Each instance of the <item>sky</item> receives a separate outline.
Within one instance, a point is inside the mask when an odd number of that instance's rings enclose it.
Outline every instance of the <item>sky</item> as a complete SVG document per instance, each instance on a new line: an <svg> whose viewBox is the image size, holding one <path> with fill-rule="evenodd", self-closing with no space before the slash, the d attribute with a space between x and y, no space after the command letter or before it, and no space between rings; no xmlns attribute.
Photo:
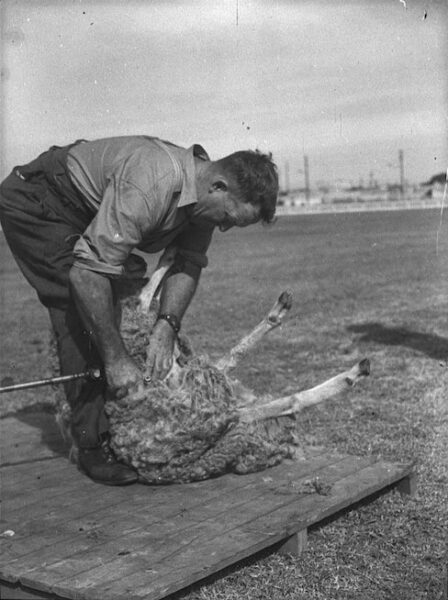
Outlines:
<svg viewBox="0 0 448 600"><path fill-rule="evenodd" d="M303 156L308 155L311 186L324 182L342 185L368 181L371 176L380 182L399 182L399 150L403 150L405 177L411 183L424 181L448 167L447 3L443 0L327 0L121 0L4 0L0 3L2 30L2 94L1 177L5 176L14 165L25 163L53 144L63 145L79 139L138 134L155 135L185 146L200 142L214 160L236 150L255 148L272 152L285 187L288 166L290 187L304 185Z"/></svg>

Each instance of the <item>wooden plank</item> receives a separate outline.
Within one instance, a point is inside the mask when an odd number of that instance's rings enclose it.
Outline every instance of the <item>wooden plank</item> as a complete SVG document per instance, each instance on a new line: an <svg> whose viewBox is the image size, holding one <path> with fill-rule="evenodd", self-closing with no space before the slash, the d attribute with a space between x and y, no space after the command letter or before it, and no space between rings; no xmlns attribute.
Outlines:
<svg viewBox="0 0 448 600"><path fill-rule="evenodd" d="M44 410L39 410L33 411L29 410L25 410L14 415L0 417L0 421L3 425L6 437L2 439L2 444L7 440L13 440L21 444L26 445L28 436L33 429L44 433L50 436L57 435L61 437L60 431L56 421L54 413Z"/></svg>
<svg viewBox="0 0 448 600"><path fill-rule="evenodd" d="M54 479L54 475L68 464L71 464L66 457L58 457L50 462L45 460L39 461L28 461L19 465L19 469L17 465L3 466L0 467L5 496L9 499L14 497L12 486L17 481L18 475L26 489L36 484L38 475L40 477L44 476L43 481L47 478Z"/></svg>
<svg viewBox="0 0 448 600"><path fill-rule="evenodd" d="M259 493L247 498L241 504L239 492L226 507L226 511L202 517L202 506L194 526L179 532L165 536L162 546L149 544L142 547L138 546L130 554L112 562L108 562L101 556L103 562L97 567L90 569L85 573L79 572L75 574L76 569L82 566L82 562L74 562L72 557L53 566L48 565L45 574L45 584L52 580L52 590L62 595L77 592L73 597L90 598L94 590L98 589L98 593L104 589L104 581L114 578L119 589L112 588L114 595L126 597L127 591L122 590L121 581L131 581L135 584L152 577L147 568L156 570L158 575L169 572L179 561L183 562L185 552L192 558L206 546L209 553L216 554L216 549L213 545L221 545L221 538L228 530L239 529L256 515L265 514L282 506L289 505L298 499L297 489L290 485L290 481L286 478L283 482L286 488L279 491L271 482L259 482ZM322 470L322 477L326 480L336 480L340 477L370 463L370 458L363 461L349 456L335 465L330 465ZM58 572L62 575L67 568L73 568L73 575L65 581L58 583L53 576ZM88 554L78 558L83 561L90 559ZM194 547L193 554L188 552ZM261 537L266 541L266 534ZM258 541L263 546L262 539Z"/></svg>
<svg viewBox="0 0 448 600"><path fill-rule="evenodd" d="M204 577L266 547L290 535L294 530L303 528L306 523L306 513L315 509L316 500L323 504L331 502L331 497L313 495L304 497L300 501L300 508L292 503L288 503L276 510L281 511L281 520L274 521L275 527L266 529L266 514L254 519L247 525L243 527L237 527L216 538L199 540L191 553L191 547L182 547L178 554L171 555L168 561L161 565L152 563L151 565L156 571L153 578L155 593L147 598L157 598L182 588L197 580L198 573L202 572ZM118 595L125 589L127 594L131 588L134 592L128 597L145 597L148 592L148 585L144 584L140 593L136 579L136 573L130 577L121 579L119 591L114 585L113 592ZM292 529L288 521L288 514L294 518L302 512L305 516L298 524L294 523ZM180 573L178 583L166 586L175 573ZM194 576L188 577L187 583L179 581L190 571L195 572ZM207 567L211 556L214 556L213 566ZM92 600L97 597L90 589L87 597L92 596ZM105 590L103 586L98 592L98 599ZM333 510L338 510L341 505L338 501ZM356 484L357 473L351 476ZM224 549L224 555L219 563L220 554ZM249 540L244 534L249 533ZM248 545L249 541L251 545L250 551ZM198 571L198 565L202 565Z"/></svg>
<svg viewBox="0 0 448 600"><path fill-rule="evenodd" d="M52 600L56 598L53 594L48 594L24 588L23 586L14 586L4 583L0 583L0 599L5 600Z"/></svg>
<svg viewBox="0 0 448 600"><path fill-rule="evenodd" d="M222 499L226 493L232 495L237 488L239 498L245 488L246 497L252 498L254 494L254 484L259 478L259 473L243 477L233 475L211 481L183 486L175 486L152 488L145 486L137 486L133 489L140 491L143 502L134 502L110 507L105 511L104 503L98 501L94 511L85 515L85 506L81 507L84 513L80 519L74 517L72 508L69 520L65 513L54 522L49 521L48 515L41 515L35 520L25 525L32 528L33 534L31 538L15 539L4 552L3 561L9 565L2 572L4 578L12 579L12 571L19 558L27 555L32 566L37 559L31 554L38 549L39 560L60 558L80 551L85 558L87 550L93 549L95 556L99 556L95 542L95 531L90 528L86 517L96 517L103 534L98 538L102 544L103 555L106 550L104 543L117 538L122 547L121 537L130 531L138 538L140 528L147 528L152 524L151 531L153 535L165 537L172 523L174 530L179 530L181 525L185 525L191 516L188 512L189 508L199 511L199 516L193 516L195 522L203 519L202 512L206 504L217 498ZM311 472L315 467L324 465L335 458L317 456L312 463L295 464L295 471L304 474ZM77 530L81 527L86 530L86 534L93 533L91 539L79 535ZM120 492L129 496L129 488L120 488ZM225 511L232 500L230 497L221 510ZM176 515L181 515L180 523L174 526ZM77 534L75 539L67 540L67 533L71 536ZM271 475L279 477L274 468ZM268 477L270 486L274 477ZM152 508L148 514L148 502ZM133 507L129 516L129 504ZM108 488L111 494L116 490ZM46 553L42 547L49 547ZM106 560L102 554L101 561ZM23 557L20 562L23 568ZM108 528L113 532L109 535ZM159 498L158 503L154 496Z"/></svg>
<svg viewBox="0 0 448 600"><path fill-rule="evenodd" d="M15 417L7 417L0 419L1 444L0 449L2 466L53 458L67 455L68 451L55 422L54 416L47 413L24 413L21 417L22 421Z"/></svg>
<svg viewBox="0 0 448 600"><path fill-rule="evenodd" d="M163 596L166 593L171 593L176 590L189 584L183 579L179 588L177 584L168 588L166 584L164 589L162 590L156 587L154 589L156 595L147 596L148 587L148 583L146 582L143 588L143 593L140 593L139 588L135 589L136 580L136 576L132 574L127 588L125 588L126 596L116 596L115 593L112 597L128 597L126 598L141 597L156 598L161 597L159 591ZM105 598L109 596L105 595L107 591L104 586L104 581L110 579L110 570L106 568L102 578L99 581L99 590L95 590L89 589L88 598ZM214 551L217 547L221 547L223 543L223 538L220 536L218 540L214 539L211 546L210 551L206 554L213 554L212 547ZM239 560L238 556L244 557L245 551L241 549L240 554L233 554L233 560L228 563L231 564L235 560ZM261 530L261 534L263 539L261 543L260 549L266 545L266 531ZM71 598L84 598L83 594L72 590ZM159 581L162 575L168 576L158 569L154 568L155 574L158 576L155 578ZM232 543L241 538L240 534L237 531L232 538ZM311 507L313 507L315 503L315 497L311 496L307 496L308 502L311 501ZM196 551L195 553L193 561L193 566L196 567L198 562ZM168 574L172 572L172 556L168 566ZM270 535L270 543L277 541L275 536ZM199 540L199 548L204 548L203 540ZM390 477L390 473L388 472L389 483L394 480L394 477ZM182 546L181 552L185 555L185 546ZM282 533L285 536L291 533L288 531ZM203 577L204 576L204 571L203 569L199 575ZM193 581L197 580L197 576L193 576ZM126 580L122 580L122 582L126 587ZM260 534L259 528L256 528L256 532ZM148 563L146 563L146 569L148 569ZM264 516L260 518L264 521ZM347 482L343 483L346 487ZM371 481L371 475L368 480ZM375 487L371 488L375 491ZM214 572L215 568L210 572ZM96 596L96 591L99 594ZM353 487L351 491L353 494Z"/></svg>
<svg viewBox="0 0 448 600"><path fill-rule="evenodd" d="M303 510L307 499L301 500L300 504L296 510L285 518L285 507L281 506L270 514L263 521L264 530L273 534L280 527L286 527L287 534L291 534L296 530L302 529L305 525L310 526L374 494L382 489L386 489L398 482L412 469L412 465L407 464L387 463L381 461L367 466L361 470L340 479L333 484L330 496L316 495L310 506ZM249 528L260 527L263 519L258 518L249 524Z"/></svg>
<svg viewBox="0 0 448 600"><path fill-rule="evenodd" d="M61 445L58 451L49 447L43 446L41 440L35 440L30 440L30 443L27 447L14 443L0 450L0 453L2 457L2 467L12 465L16 465L27 462L34 462L44 460L49 460L54 459L60 456L65 456L67 453Z"/></svg>
<svg viewBox="0 0 448 600"><path fill-rule="evenodd" d="M281 554L299 557L306 548L307 544L307 529L305 528L286 539L277 550Z"/></svg>
<svg viewBox="0 0 448 600"><path fill-rule="evenodd" d="M177 507L179 503L179 486L134 486L130 488L110 488L96 484L79 474L79 489L75 495L70 488L66 493L68 498L63 494L55 496L51 495L23 511L19 509L15 511L5 512L6 520L9 528L17 530L21 537L16 539L16 543L30 535L43 535L55 527L67 527L67 524L82 521L98 518L99 521L104 520L104 512L110 511L113 506L116 520L126 517L131 504L134 515L141 511L147 511L148 502L152 507L159 502L163 505L162 509L172 506ZM210 482L204 482L189 484L182 489L188 489L193 501L199 493L203 503L217 494L222 494L224 490L230 493L232 489L240 488L242 481L240 477L235 475L229 475L225 479L219 478ZM303 463L301 467L306 472L313 468L326 464L330 459L328 455L314 457L314 463ZM252 476L248 476L243 479L246 485L250 483ZM24 540L28 552L29 551L28 540ZM96 494L97 489L102 491L101 495ZM86 507L85 499L90 500ZM182 504L185 510L185 498Z"/></svg>
<svg viewBox="0 0 448 600"><path fill-rule="evenodd" d="M155 489L163 494L163 500L161 509L158 512L151 501L151 514L157 515L156 521L162 521L158 535L166 535L166 522L172 520L174 515L180 510L183 517L188 506L200 505L210 500L210 489L213 495L222 496L224 490L229 487L229 479L233 486L245 479L250 484L252 476L247 476L247 479L236 476L230 476L199 484L193 484L186 486L182 489L189 490L188 494L183 493L180 508L179 505L179 486L173 486ZM57 535L60 535L60 531L57 531L55 536L50 527L50 536L53 535L53 543L49 551L53 557L66 553L69 547L69 554L73 546L72 542L64 548L63 544L53 545L57 541ZM121 524L119 520L118 522L113 524L113 530L115 537L121 529ZM22 552L27 553L29 548L27 539L22 541L23 547L18 549ZM10 566L14 566L10 563L16 558L10 549L9 557L4 556L4 562L7 562L6 558L9 558ZM41 536L35 535L30 541L32 545L34 540L39 540ZM134 526L138 523L136 516L132 522ZM299 464L299 468L305 470L309 468ZM18 540L16 539L14 544L10 544L16 549ZM141 487L142 491L148 491L148 487ZM39 558L43 557L41 549L39 552ZM147 501L142 508L147 510ZM132 503L133 508L131 513L135 513L134 503ZM8 576L3 569L3 577ZM29 558L35 562L35 558L31 556ZM198 497L198 490L202 490ZM85 546L81 550L86 551ZM94 554L98 554L97 549Z"/></svg>
<svg viewBox="0 0 448 600"><path fill-rule="evenodd" d="M183 523L186 519L181 519L180 523L175 523L169 504L167 505L163 498L159 498L158 502L150 502L136 509L134 502L131 515L129 507L115 504L111 506L104 506L104 502L97 503L92 511L86 513L86 508L82 507L82 514L74 518L64 513L65 519L58 517L56 521L49 524L45 516L43 521L38 518L27 525L27 535L10 544L9 553L3 555L3 561L8 560L10 566L21 557L22 566L27 555L32 563L36 562L35 554L36 550L40 559L53 559L79 552L83 553L99 545L102 547L111 540L118 540L118 544L122 545L122 537L130 533L138 537L140 530L161 523L162 528L169 531L173 528ZM182 508L177 510L186 511L184 502Z"/></svg>
<svg viewBox="0 0 448 600"><path fill-rule="evenodd" d="M416 473L411 473L405 477L397 483L397 488L401 495L406 495L413 496L416 494L417 486L417 477Z"/></svg>
<svg viewBox="0 0 448 600"><path fill-rule="evenodd" d="M99 498L103 500L105 504L117 502L129 496L130 492L126 494L119 488L113 488L104 495L95 497L95 492L109 489L94 482L79 472L76 466L67 463L64 471L58 474L59 481L49 488L44 485L23 490L24 496L27 492L32 495L33 502L29 502L25 499L14 499L9 501L7 497L4 503L4 508L8 515L8 519L15 521L26 518L23 522L39 517L49 511L56 512L63 510L68 514L70 505L78 505L85 508L82 501L89 501L92 497L97 503Z"/></svg>
<svg viewBox="0 0 448 600"><path fill-rule="evenodd" d="M10 466L1 468L0 473L2 481L3 503L4 510L15 510L41 502L40 491L44 489L47 496L55 497L63 493L70 487L77 488L80 483L80 475L76 467L65 458L55 458L50 461L44 460L23 464Z"/></svg>
<svg viewBox="0 0 448 600"><path fill-rule="evenodd" d="M81 514L77 516L63 512L59 514L42 515L24 524L25 535L9 544L8 555L3 554L3 561L11 566L17 558L39 551L39 559L48 554L48 558L60 557L78 551L85 551L95 545L96 539L102 544L110 538L114 539L126 534L130 530L135 530L163 520L165 524L173 519L173 512L185 511L188 504L185 500L181 501L181 507L179 507L179 489L169 488L150 488L140 486L139 491L145 494L131 502L114 503L110 506L105 506L104 499L95 496L88 509L81 501L81 507L76 507ZM208 494L201 497L204 502L212 496ZM219 485L214 488L216 495L220 493ZM106 493L113 494L115 490L106 488ZM42 549L48 546L48 552L43 554ZM101 535L96 535L97 530L101 530ZM86 533L80 536L80 529ZM31 560L35 562L35 558L31 556ZM14 524L8 523L13 529ZM158 501L152 499L158 496ZM177 498L177 503L172 502Z"/></svg>
<svg viewBox="0 0 448 600"><path fill-rule="evenodd" d="M43 511L39 509L47 498L51 504L59 496L66 494L68 490L77 489L82 490L87 484L91 488L92 482L83 474L78 471L77 467L62 457L53 461L49 464L45 461L20 465L20 470L15 465L1 468L3 487L3 506L5 511L18 511L23 507L27 506L29 515L33 513L33 504L39 514ZM331 456L319 450L315 453L310 453L309 460L313 460L318 456ZM188 484L190 488L203 482ZM153 489L158 489L158 486L147 486ZM167 486L159 486L159 489L167 489ZM111 489L100 486L101 490ZM130 495L126 490L125 496ZM93 484L98 488L99 484Z"/></svg>
<svg viewBox="0 0 448 600"><path fill-rule="evenodd" d="M79 472L77 466L70 463L65 459L55 459L51 461L40 461L36 463L28 463L26 467L34 467L35 473L26 479L22 478L20 470L16 470L16 480L13 486L5 486L4 510L13 518L17 514L26 514L30 516L36 513L42 513L45 509L44 503L54 506L62 500L62 496L73 497L75 491L82 492L93 488L93 482ZM56 463L54 471L53 463ZM51 471L46 474L46 470ZM18 465L13 468L17 469Z"/></svg>
<svg viewBox="0 0 448 600"><path fill-rule="evenodd" d="M137 486L130 488L110 488L96 484L83 477L82 484L86 488L75 494L68 490L68 499L63 495L47 499L35 508L30 516L30 510L7 513L7 524L11 528L17 527L17 532L21 534L21 539L16 538L15 548L19 548L22 541L26 554L30 552L30 543L48 536L48 543L55 544L55 532L60 538L64 532L72 536L81 527L96 519L102 528L109 526L114 533L119 532L125 526L135 525L137 518L145 518L145 512L153 521L163 517L163 511L172 512L172 507L179 505L179 487L171 486L167 488L143 486ZM207 489L203 501L212 495L220 493L220 482L213 488ZM154 508L158 505L162 508L160 516L155 516ZM33 540L28 540L27 536L33 536ZM132 516L128 515L132 506ZM151 505L151 513L147 510Z"/></svg>
<svg viewBox="0 0 448 600"><path fill-rule="evenodd" d="M1 469L15 486L6 500L14 525L26 525L17 537L7 540L4 556L5 571L2 576L50 594L82 599L114 597L140 597L158 598L167 590L171 593L238 560L280 540L290 539L285 547L298 552L305 542L307 525L298 530L297 512L311 516L314 508L320 520L326 511L340 510L333 504L321 504L322 495L299 495L301 483L310 476L319 476L324 483L346 480L345 484L360 471L364 471L370 459L331 457L320 455L302 463L287 464L256 474L242 477L231 475L213 480L184 486L111 488L95 484L62 459L54 458L55 470L45 469L44 460ZM26 443L26 437L33 428L29 423L19 423L15 432ZM403 490L411 481L411 471L400 471ZM348 506L356 496L349 487L341 492ZM16 486L25 484L25 493L34 500L22 500ZM386 466L381 485L389 485L390 477ZM48 426L47 414L38 422L41 431ZM362 481L363 493L371 489L371 482ZM198 569L198 557L203 555L205 563ZM13 468L23 474L23 479L16 479Z"/></svg>
<svg viewBox="0 0 448 600"><path fill-rule="evenodd" d="M320 520L381 489L381 479L384 475L387 486L399 480L406 466L383 463L370 466L335 483L333 493L329 496L312 496L302 497L298 503L288 503L268 515L262 515L254 519L242 527L233 528L217 538L212 538L194 547L182 548L181 553L162 565L155 565L155 571L147 578L147 582L139 586L135 576L122 578L118 584L108 584L90 590L88 595L79 597L94 600L109 597L119 598L125 591L125 597L132 599L156 600L173 593L257 552L262 549L286 538L294 532ZM349 490L351 501L346 497Z"/></svg>
<svg viewBox="0 0 448 600"><path fill-rule="evenodd" d="M65 507L63 503L57 505L49 512L44 511L41 515L36 514L30 519L21 521L20 515L16 515L15 520L7 519L8 527L16 530L18 536L9 544L9 548L4 550L3 561L11 564L20 557L37 552L42 558L42 550L48 547L49 555L54 557L59 552L65 553L75 552L74 545L81 543L83 549L91 546L97 539L104 543L109 534L108 528L114 537L126 533L127 529L135 528L136 516L129 517L130 506L139 506L143 513L142 522L146 524L144 509L153 520L152 512L148 511L148 507L153 505L150 495L146 496L145 508L131 500L124 495L112 493L106 488L106 498L97 495L103 488L92 483L88 494L78 494L72 503L68 502ZM138 513L134 507L132 512ZM84 531L85 535L80 536ZM164 503L160 500L159 504Z"/></svg>

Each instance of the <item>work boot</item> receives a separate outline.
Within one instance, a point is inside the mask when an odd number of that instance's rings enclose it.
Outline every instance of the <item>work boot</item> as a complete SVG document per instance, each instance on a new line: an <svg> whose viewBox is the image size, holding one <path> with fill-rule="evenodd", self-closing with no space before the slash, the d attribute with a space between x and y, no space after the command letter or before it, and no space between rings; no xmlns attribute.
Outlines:
<svg viewBox="0 0 448 600"><path fill-rule="evenodd" d="M110 446L108 434L103 434L100 445L92 448L79 448L78 461L78 465L79 469L95 482L107 485L117 486L128 485L137 482L138 476L135 470L131 467L119 462Z"/></svg>

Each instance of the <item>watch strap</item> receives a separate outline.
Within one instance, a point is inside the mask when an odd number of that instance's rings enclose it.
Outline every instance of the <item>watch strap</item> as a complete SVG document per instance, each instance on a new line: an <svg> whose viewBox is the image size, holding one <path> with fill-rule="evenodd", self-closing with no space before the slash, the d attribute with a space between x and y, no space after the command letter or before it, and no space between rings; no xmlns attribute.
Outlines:
<svg viewBox="0 0 448 600"><path fill-rule="evenodd" d="M162 313L158 315L158 320L163 320L167 321L177 336L179 332L181 327L180 320L174 314L170 313Z"/></svg>

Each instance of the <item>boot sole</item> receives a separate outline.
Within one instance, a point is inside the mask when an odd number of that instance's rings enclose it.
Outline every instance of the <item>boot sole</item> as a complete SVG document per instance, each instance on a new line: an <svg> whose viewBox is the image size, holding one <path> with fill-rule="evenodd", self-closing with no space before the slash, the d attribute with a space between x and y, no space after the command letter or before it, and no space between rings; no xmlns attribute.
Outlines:
<svg viewBox="0 0 448 600"><path fill-rule="evenodd" d="M124 486L131 485L138 482L138 476L133 477L129 479L125 480L114 481L110 480L104 480L95 478L86 472L82 467L78 465L78 470L84 475L94 482L97 483L110 486Z"/></svg>

